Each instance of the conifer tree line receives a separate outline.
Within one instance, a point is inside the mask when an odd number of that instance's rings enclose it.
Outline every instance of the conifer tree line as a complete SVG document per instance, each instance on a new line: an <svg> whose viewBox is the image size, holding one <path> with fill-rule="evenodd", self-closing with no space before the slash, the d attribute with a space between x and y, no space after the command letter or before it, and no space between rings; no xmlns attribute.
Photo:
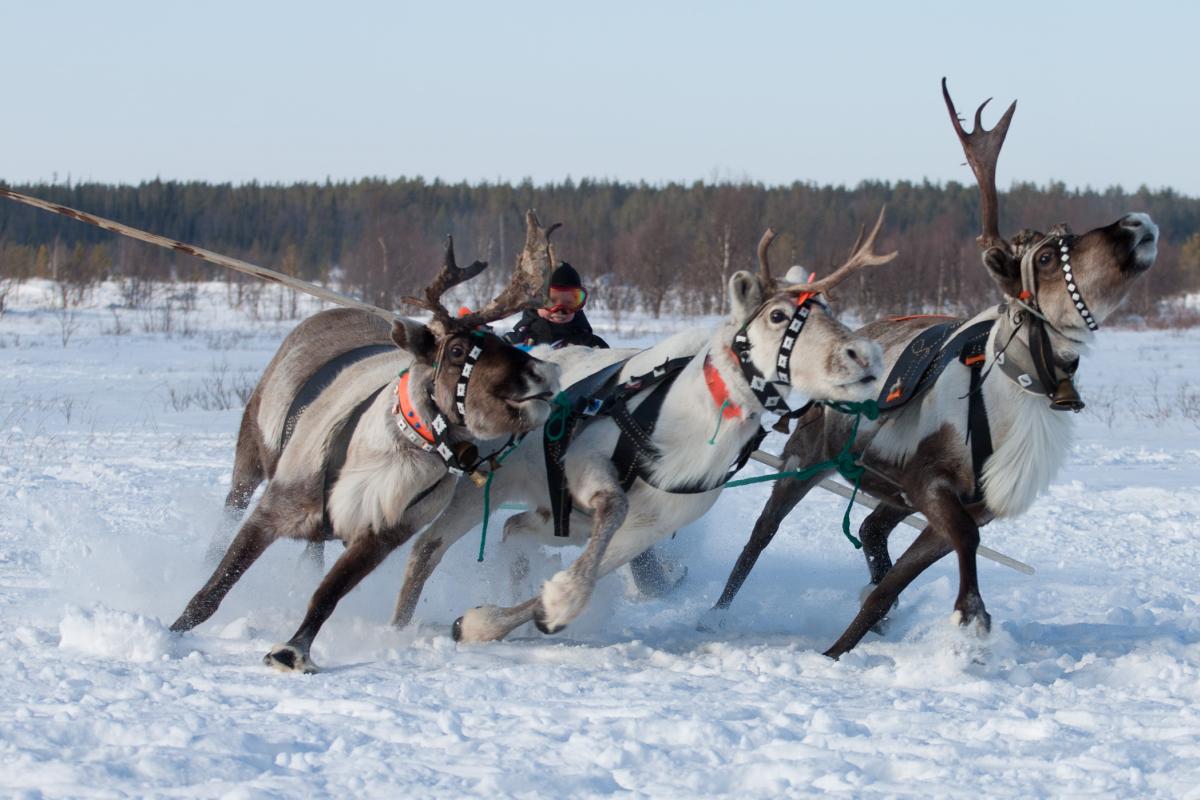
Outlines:
<svg viewBox="0 0 1200 800"><path fill-rule="evenodd" d="M534 207L543 219L566 224L554 237L560 256L579 268L598 303L620 311L716 313L724 310L727 277L739 269L756 269L756 244L768 224L780 232L770 252L776 274L797 263L823 274L845 257L861 225L870 223L885 202L889 213L878 248L901 250L893 265L868 272L837 292L838 304L867 316L923 310L962 311L999 299L981 264L974 239L979 231L978 192L973 184L865 182L851 188L798 183L774 187L748 183L638 184L588 180L547 185L445 183L417 178L275 185L153 181L134 186L90 183L17 185L7 187L314 281L334 281L340 289L387 308L427 283L440 265L445 236L452 233L460 261L487 259L494 265L471 288L478 300L486 299L511 268L523 244L523 210ZM1137 286L1127 309L1153 315L1160 299L1200 288L1200 200L1165 190L1069 190L1063 185L1016 184L1000 196L1002 233L1066 221L1078 232L1112 222L1128 211L1150 212L1162 231L1158 264ZM246 280L199 261L13 203L0 203L0 280L44 277L84 286L109 278L132 280Z"/></svg>

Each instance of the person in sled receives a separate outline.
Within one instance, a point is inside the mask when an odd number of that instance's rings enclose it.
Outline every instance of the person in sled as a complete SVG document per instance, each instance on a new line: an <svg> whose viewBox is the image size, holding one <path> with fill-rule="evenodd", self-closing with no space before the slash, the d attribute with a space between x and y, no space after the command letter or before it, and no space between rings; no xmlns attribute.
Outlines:
<svg viewBox="0 0 1200 800"><path fill-rule="evenodd" d="M608 349L608 344L594 333L583 309L588 297L588 291L582 284L578 271L567 262L561 262L551 275L545 304L540 308L526 310L511 332L503 336L508 342L520 346L550 345L556 347L575 345ZM686 574L686 567L667 566L652 547L633 559L629 566L639 592L646 598L661 597L673 589Z"/></svg>
<svg viewBox="0 0 1200 800"><path fill-rule="evenodd" d="M583 287L578 273L569 263L561 262L551 275L546 303L542 308L526 310L512 331L504 337L509 343L528 346L548 344L555 346L579 345L591 347L608 348L607 342L595 335L583 311L588 295L587 289Z"/></svg>

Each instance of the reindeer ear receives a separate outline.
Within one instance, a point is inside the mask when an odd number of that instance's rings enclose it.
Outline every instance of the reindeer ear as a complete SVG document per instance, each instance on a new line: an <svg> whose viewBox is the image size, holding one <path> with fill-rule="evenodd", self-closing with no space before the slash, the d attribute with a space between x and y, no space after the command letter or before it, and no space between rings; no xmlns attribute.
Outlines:
<svg viewBox="0 0 1200 800"><path fill-rule="evenodd" d="M432 364L436 353L436 338L428 327L418 322L407 319L396 319L392 331L392 340L400 348L413 355L417 361L426 364Z"/></svg>
<svg viewBox="0 0 1200 800"><path fill-rule="evenodd" d="M990 275L1006 295L1016 297L1021 293L1020 262L1005 250L999 247L990 247L982 253L982 260Z"/></svg>
<svg viewBox="0 0 1200 800"><path fill-rule="evenodd" d="M729 294L732 315L735 320L742 321L749 317L762 302L762 286L759 280L754 274L747 271L738 271L731 276L729 282Z"/></svg>

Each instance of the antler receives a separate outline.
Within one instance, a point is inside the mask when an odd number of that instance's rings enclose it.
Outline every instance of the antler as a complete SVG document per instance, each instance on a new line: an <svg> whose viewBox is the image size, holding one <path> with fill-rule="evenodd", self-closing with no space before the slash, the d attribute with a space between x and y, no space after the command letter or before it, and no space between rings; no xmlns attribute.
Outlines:
<svg viewBox="0 0 1200 800"><path fill-rule="evenodd" d="M776 230L772 227L768 227L764 233L758 245L757 253L760 269L760 278L765 293L771 293L775 291L777 284L770 271L768 252L770 246L776 236Z"/></svg>
<svg viewBox="0 0 1200 800"><path fill-rule="evenodd" d="M823 279L794 287L793 292L819 293L827 292L853 274L867 267L881 265L891 262L898 254L898 250L884 255L873 253L876 238L884 220L886 205L881 210L874 227L864 241L863 236L866 228L861 229L849 258L831 274Z"/></svg>
<svg viewBox="0 0 1200 800"><path fill-rule="evenodd" d="M997 160L1016 106L1015 99L991 131L983 128L981 117L983 109L991 99L986 100L980 105L975 114L973 130L969 133L965 131L948 91L946 77L942 78L942 91L954 128L977 180L981 192L982 214L982 231L976 242L983 248L999 247L1009 251L1009 246L998 232L998 208L995 175Z"/></svg>
<svg viewBox="0 0 1200 800"><path fill-rule="evenodd" d="M436 321L444 327L449 326L455 318L441 302L440 298L447 290L476 276L489 265L486 261L475 261L463 269L457 266L454 252L452 236L448 236L441 270L432 283L424 290L425 299L408 296L401 297L401 301L430 311Z"/></svg>
<svg viewBox="0 0 1200 800"><path fill-rule="evenodd" d="M526 214L527 227L525 245L509 283L504 290L481 310L459 318L456 323L464 327L473 327L495 321L528 307L539 305L544 301L550 275L557 262L549 240L553 232L561 227L561 223L552 224L549 228L543 228L533 211L529 210Z"/></svg>

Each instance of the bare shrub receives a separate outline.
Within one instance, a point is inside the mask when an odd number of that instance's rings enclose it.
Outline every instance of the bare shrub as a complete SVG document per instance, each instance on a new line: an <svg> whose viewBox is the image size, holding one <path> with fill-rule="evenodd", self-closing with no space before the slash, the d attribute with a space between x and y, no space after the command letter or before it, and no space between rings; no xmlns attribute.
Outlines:
<svg viewBox="0 0 1200 800"><path fill-rule="evenodd" d="M53 308L54 315L59 324L60 338L63 348L67 347L73 335L79 328L81 324L75 307L81 299L81 295L74 292L67 282L59 282L58 286L59 292L59 300Z"/></svg>
<svg viewBox="0 0 1200 800"><path fill-rule="evenodd" d="M243 407L252 393L256 382L249 373L232 373L228 364L223 362L212 367L212 373L200 387L184 389L170 386L167 391L167 406L177 412L187 411L194 408L205 411L224 411Z"/></svg>
<svg viewBox="0 0 1200 800"><path fill-rule="evenodd" d="M155 282L136 274L123 277L118 281L118 288L124 308L135 309L147 308L152 304L156 288Z"/></svg>
<svg viewBox="0 0 1200 800"><path fill-rule="evenodd" d="M112 327L103 328L101 332L104 335L121 336L129 334L131 329L124 321L119 314L117 308L109 308L113 318L113 323Z"/></svg>
<svg viewBox="0 0 1200 800"><path fill-rule="evenodd" d="M197 335L192 313L186 307L187 302L183 300L185 307L179 308L175 307L177 298L168 297L162 305L156 308L144 309L141 318L141 327L143 332L148 333L165 334L169 339L177 336L184 338L191 338ZM195 305L194 300L191 304L194 310Z"/></svg>
<svg viewBox="0 0 1200 800"><path fill-rule="evenodd" d="M217 351L225 351L238 348L245 342L253 338L253 334L240 330L229 330L225 331L211 331L205 334L205 342L207 349Z"/></svg>

